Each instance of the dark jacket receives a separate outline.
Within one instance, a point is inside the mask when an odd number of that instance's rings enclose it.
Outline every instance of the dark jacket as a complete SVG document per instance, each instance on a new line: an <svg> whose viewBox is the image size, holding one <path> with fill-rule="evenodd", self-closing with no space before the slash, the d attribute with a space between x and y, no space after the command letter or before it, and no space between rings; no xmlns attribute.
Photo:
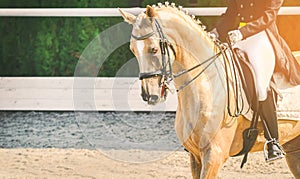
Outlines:
<svg viewBox="0 0 300 179"><path fill-rule="evenodd" d="M260 32L266 30L268 36L274 49L275 54L276 58L276 62L275 71L282 73L287 77L291 84L295 85L300 84L300 66L297 62L290 49L286 43L279 34L276 24L277 15L280 8L284 0L227 0L228 6L227 10L222 16L216 26L220 39L223 40L227 37L227 33L231 30L238 29L240 22L246 22L247 25L239 29L245 39L248 37Z"/></svg>

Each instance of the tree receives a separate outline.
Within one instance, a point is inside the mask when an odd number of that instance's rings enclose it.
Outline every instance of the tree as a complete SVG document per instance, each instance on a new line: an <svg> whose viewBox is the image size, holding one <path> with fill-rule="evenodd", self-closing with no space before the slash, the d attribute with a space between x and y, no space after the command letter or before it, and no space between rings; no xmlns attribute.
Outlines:
<svg viewBox="0 0 300 179"><path fill-rule="evenodd" d="M113 25L124 21L119 17L106 18L84 17L80 18L50 17L0 17L0 50L0 76L73 76L75 67L81 54L87 45L100 33ZM128 7L134 3L130 0L119 1L121 0L70 0L66 1L56 0L33 0L29 1L19 0L0 0L0 8L72 8L81 8ZM300 42L293 39L300 39L299 29L300 31L300 16L280 16L278 19L279 31L293 50L300 50ZM132 54L129 50L127 43L114 52L103 65L98 75L101 76L114 76L118 69L129 60L133 58ZM212 6L225 6L225 0L193 0L193 6L205 7ZM219 17L199 17L202 22L208 26L208 30L211 29ZM159 0L135 0L135 5L140 5L143 7L160 2ZM177 5L190 6L191 0L173 0ZM286 0L283 5L290 6L295 5L300 6L299 0ZM109 45L109 41L104 43Z"/></svg>

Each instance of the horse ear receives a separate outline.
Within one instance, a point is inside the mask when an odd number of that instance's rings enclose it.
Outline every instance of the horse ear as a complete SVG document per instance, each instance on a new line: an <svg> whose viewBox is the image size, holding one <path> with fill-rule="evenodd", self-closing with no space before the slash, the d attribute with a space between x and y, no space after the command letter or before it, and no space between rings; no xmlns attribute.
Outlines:
<svg viewBox="0 0 300 179"><path fill-rule="evenodd" d="M136 19L136 16L132 14L126 12L120 9L118 9L122 16L125 22L129 23L130 24L131 24L135 23Z"/></svg>
<svg viewBox="0 0 300 179"><path fill-rule="evenodd" d="M154 8L148 5L147 6L146 11L146 15L151 18L155 17L156 16L156 12L155 12Z"/></svg>

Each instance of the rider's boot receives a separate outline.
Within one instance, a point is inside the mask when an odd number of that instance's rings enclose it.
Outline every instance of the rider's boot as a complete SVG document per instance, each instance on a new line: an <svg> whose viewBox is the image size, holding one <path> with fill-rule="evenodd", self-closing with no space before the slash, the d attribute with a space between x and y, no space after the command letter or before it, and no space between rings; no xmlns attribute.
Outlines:
<svg viewBox="0 0 300 179"><path fill-rule="evenodd" d="M285 153L282 148L278 142L278 127L275 101L273 95L272 91L268 92L267 99L264 101L260 101L259 104L259 108L260 116L261 116L264 128L264 135L267 140L265 146L265 151L267 145L267 153L269 154L265 154L265 158L267 162L279 159L284 158Z"/></svg>
<svg viewBox="0 0 300 179"><path fill-rule="evenodd" d="M267 156L265 156L267 162L272 161L279 159L284 158L285 152L284 152L282 147L280 145L276 139L272 139L274 140L270 140L266 142L267 144L268 150L267 148L268 153Z"/></svg>

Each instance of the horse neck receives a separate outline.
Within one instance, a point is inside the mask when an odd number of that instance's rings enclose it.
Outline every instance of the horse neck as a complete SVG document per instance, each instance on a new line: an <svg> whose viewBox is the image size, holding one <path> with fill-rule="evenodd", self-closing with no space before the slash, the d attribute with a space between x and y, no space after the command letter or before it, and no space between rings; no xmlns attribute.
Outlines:
<svg viewBox="0 0 300 179"><path fill-rule="evenodd" d="M226 94L223 80L224 82L225 77L221 61L217 60L209 67L193 82L181 91L178 92L178 106L176 115L175 126L177 134L182 143L186 143L190 138L194 138L192 143L197 143L196 151L198 151L198 146L201 148L207 146L215 135L224 117L226 106ZM177 23L170 23L166 22L162 24L164 32L175 48L176 54L176 59L173 63L173 73L177 73L185 69L189 69L212 57L216 54L212 40L208 38L206 32L190 18L186 17L179 17L173 14L173 20ZM207 64L204 65L204 66L175 79L175 85L177 88L197 75L202 71Z"/></svg>
<svg viewBox="0 0 300 179"><path fill-rule="evenodd" d="M175 62L173 64L173 71L175 74L185 69L189 69L199 64L205 60L215 55L215 49L212 40L208 37L206 32L188 16L184 14L183 15L171 14L169 19L165 21L162 21L163 30L171 41L172 44L175 44L176 58ZM198 78L194 82L188 86L181 92L179 94L179 98L184 99L187 94L197 101L204 95L207 94L209 80L213 80L218 75L213 75L217 72L209 68ZM175 80L176 87L178 87L198 74L204 68L200 67L200 68L193 71ZM163 14L164 18L168 17L168 14ZM205 74L209 73L209 75Z"/></svg>

